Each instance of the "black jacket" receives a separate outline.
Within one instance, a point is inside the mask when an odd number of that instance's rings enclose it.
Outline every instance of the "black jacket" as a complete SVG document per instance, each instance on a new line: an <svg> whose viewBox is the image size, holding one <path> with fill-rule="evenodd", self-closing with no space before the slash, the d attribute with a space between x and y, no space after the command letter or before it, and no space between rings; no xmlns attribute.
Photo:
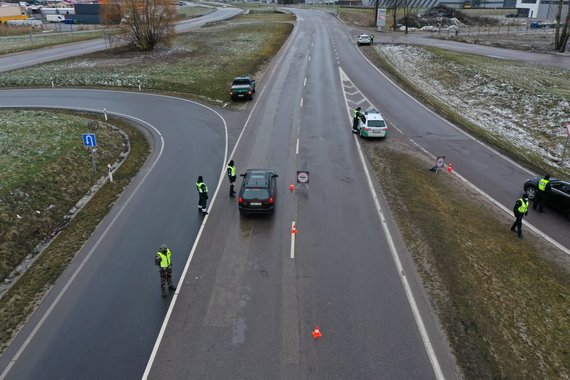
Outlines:
<svg viewBox="0 0 570 380"><path fill-rule="evenodd" d="M522 205L521 203L521 199L518 199L515 204L513 208L513 213L514 211L515 216L520 214L518 210L518 208ZM528 208L527 206L527 211L524 215L528 215ZM528 206L528 198L527 200L527 204Z"/></svg>

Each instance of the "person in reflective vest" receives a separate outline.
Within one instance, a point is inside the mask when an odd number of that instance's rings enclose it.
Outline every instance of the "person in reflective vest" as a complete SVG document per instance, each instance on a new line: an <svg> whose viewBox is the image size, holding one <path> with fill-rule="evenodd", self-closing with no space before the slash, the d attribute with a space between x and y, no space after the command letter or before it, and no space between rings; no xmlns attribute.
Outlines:
<svg viewBox="0 0 570 380"><path fill-rule="evenodd" d="M353 112L353 127L352 131L353 133L357 133L358 131L358 125L361 113L361 107L356 107L358 108L353 109L352 114Z"/></svg>
<svg viewBox="0 0 570 380"><path fill-rule="evenodd" d="M160 248L156 254L155 259L155 264L159 267L160 275L160 283L163 297L167 297L167 284L169 290L174 290L177 288L173 285L172 278L171 251L164 243Z"/></svg>
<svg viewBox="0 0 570 380"><path fill-rule="evenodd" d="M229 179L230 185L230 191L229 196L231 197L235 197L234 185L236 180L236 168L233 160L230 160L227 167L227 174Z"/></svg>
<svg viewBox="0 0 570 380"><path fill-rule="evenodd" d="M208 192L208 188L206 184L204 183L203 178L202 176L199 176L196 185L199 195L199 202L198 206L199 210L203 215L208 215L207 208Z"/></svg>
<svg viewBox="0 0 570 380"><path fill-rule="evenodd" d="M528 214L528 196L525 192L522 197L522 198L518 199L515 204L513 209L514 215L516 219L511 228L511 231L515 232L515 228L519 238L522 238L522 221L524 216Z"/></svg>
<svg viewBox="0 0 570 380"><path fill-rule="evenodd" d="M538 209L539 212L543 212L543 206L547 191L550 191L551 186L550 181L550 175L546 174L543 178L539 180L538 185L538 189L536 190L535 197L533 203L533 210Z"/></svg>

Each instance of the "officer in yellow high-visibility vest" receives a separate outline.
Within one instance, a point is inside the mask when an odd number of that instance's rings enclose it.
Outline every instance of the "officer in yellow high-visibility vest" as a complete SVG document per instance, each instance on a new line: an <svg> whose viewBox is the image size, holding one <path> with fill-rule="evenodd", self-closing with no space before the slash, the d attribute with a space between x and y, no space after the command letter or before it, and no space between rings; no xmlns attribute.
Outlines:
<svg viewBox="0 0 570 380"><path fill-rule="evenodd" d="M522 220L525 215L528 215L528 208L529 204L528 197L527 193L524 193L522 198L518 199L515 204L513 209L514 215L516 219L511 228L511 231L515 232L515 227L519 238L522 238Z"/></svg>
<svg viewBox="0 0 570 380"><path fill-rule="evenodd" d="M172 272L171 257L172 253L170 249L164 244L160 248L156 254L155 259L155 264L159 267L160 273L160 281L162 292L163 297L167 297L167 291L166 287L171 290L175 290L177 288L173 285L172 278Z"/></svg>
<svg viewBox="0 0 570 380"><path fill-rule="evenodd" d="M206 184L204 183L203 178L202 176L199 176L196 185L199 195L199 202L198 206L199 210L203 215L207 215L208 214L207 210L208 188Z"/></svg>
<svg viewBox="0 0 570 380"><path fill-rule="evenodd" d="M229 196L231 197L235 197L234 185L236 180L236 168L233 160L230 160L227 167L227 174L229 179L230 185L230 191Z"/></svg>
<svg viewBox="0 0 570 380"><path fill-rule="evenodd" d="M353 133L357 133L358 131L358 127L359 121L361 114L361 107L358 107L352 110L353 118L353 126L352 131Z"/></svg>
<svg viewBox="0 0 570 380"><path fill-rule="evenodd" d="M539 180L538 185L538 189L536 190L535 197L533 203L533 210L537 210L537 206L539 212L543 212L543 206L547 191L550 191L551 186L550 183L550 175L546 174L543 178Z"/></svg>

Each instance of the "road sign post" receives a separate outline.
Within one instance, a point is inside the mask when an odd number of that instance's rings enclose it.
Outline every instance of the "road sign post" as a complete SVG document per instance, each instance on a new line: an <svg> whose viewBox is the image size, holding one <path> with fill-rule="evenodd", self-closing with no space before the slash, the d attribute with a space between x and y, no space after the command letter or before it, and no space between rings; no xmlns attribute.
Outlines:
<svg viewBox="0 0 570 380"><path fill-rule="evenodd" d="M567 122L565 126L566 126L567 133L566 140L563 151L561 159L561 166L564 167L565 154L567 149L568 141L570 138L570 122Z"/></svg>
<svg viewBox="0 0 570 380"><path fill-rule="evenodd" d="M309 190L308 184L310 179L309 172L307 171L297 171L296 180L297 180L297 184L296 188L299 188L297 187L302 186Z"/></svg>
<svg viewBox="0 0 570 380"><path fill-rule="evenodd" d="M435 172L437 174L438 171L442 169L445 163L445 156L438 156L436 159L436 161L435 166L431 169L430 170Z"/></svg>
<svg viewBox="0 0 570 380"><path fill-rule="evenodd" d="M93 169L96 174L96 164L95 155L96 151L95 147L97 146L96 137L97 136L93 133L82 133L83 143L86 148L93 148L91 150Z"/></svg>

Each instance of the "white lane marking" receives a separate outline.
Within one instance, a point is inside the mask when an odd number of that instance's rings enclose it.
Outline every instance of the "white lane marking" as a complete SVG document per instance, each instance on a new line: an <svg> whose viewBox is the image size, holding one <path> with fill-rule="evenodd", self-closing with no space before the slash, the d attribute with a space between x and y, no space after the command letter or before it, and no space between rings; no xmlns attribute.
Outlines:
<svg viewBox="0 0 570 380"><path fill-rule="evenodd" d="M377 213L388 242L393 259L395 263L409 303L411 308L423 342L433 369L437 379L444 380L444 377L423 321L411 289L404 272L399 256L382 210L367 167L366 162L356 135L353 138L357 147L361 161L362 166L365 172L370 192L373 198Z"/></svg>
<svg viewBox="0 0 570 380"><path fill-rule="evenodd" d="M300 105L301 109L303 106L303 104L304 98L301 98Z"/></svg>
<svg viewBox="0 0 570 380"><path fill-rule="evenodd" d="M298 156L299 152L299 138L297 138L296 141L296 153Z"/></svg>
<svg viewBox="0 0 570 380"><path fill-rule="evenodd" d="M455 175L462 181L489 201L508 215L512 217L512 211L486 193L461 175L454 169L451 174ZM548 235L535 226L523 219L523 222L526 226L540 237L547 241L554 246L559 249L565 254L570 255L570 249L564 246L553 238ZM429 152L415 141L410 139L411 142L417 147L432 158L435 160L436 156Z"/></svg>
<svg viewBox="0 0 570 380"><path fill-rule="evenodd" d="M295 249L295 237L296 233L293 232L293 231L295 227L295 221L292 222L291 233L291 239L290 258L293 259L294 259Z"/></svg>
<svg viewBox="0 0 570 380"><path fill-rule="evenodd" d="M389 78L379 69L364 55L360 49L357 50L365 60L383 77L390 83L397 88L404 94L420 106L433 115L438 118L442 121L455 129L464 135L468 138L493 152L493 153L506 160L513 165L522 170L532 175L536 176L536 174L530 171L524 167L503 154L499 152L490 146L477 139L465 131L455 125L430 109L407 92L399 86Z"/></svg>
<svg viewBox="0 0 570 380"><path fill-rule="evenodd" d="M178 297L180 287L179 285L174 295L160 330L141 380L147 380L148 378L162 340L163 338ZM190 252L189 256L180 279L180 284L184 279L189 269L191 262L204 229L206 220L209 215L206 215L205 219L201 226ZM229 156L233 157L243 135L249 124L251 118L257 106L265 91L265 86L256 99L248 117L246 120L232 151ZM283 58L283 53L279 58L268 76L269 80L273 77L278 66L279 61ZM291 37L288 41L282 51L284 52L288 50L293 40ZM220 181L220 183L224 175L225 161L224 159ZM220 186L218 186L212 204L215 200ZM226 152L228 143L226 139ZM226 129L226 136L227 134L227 127Z"/></svg>
<svg viewBox="0 0 570 380"><path fill-rule="evenodd" d="M405 95L429 112L473 141L488 149L495 154L511 164L533 176L537 175L501 153L497 151L493 148L478 140L469 134L434 112L409 94L395 83L383 73L366 58L359 49L360 54L364 57L377 72L393 85L401 90ZM563 251L565 254L570 255L570 248L565 247L560 243L535 226L523 219L523 223L539 236L552 244L557 248ZM454 169L453 173L457 175L469 186L474 190L478 192L509 215L513 212L489 195L466 179L458 175ZM423 151L434 157L436 157L414 141L410 140ZM343 72L345 80L349 80L348 76ZM342 70L340 66L338 70ZM349 118L350 116L350 109L349 111Z"/></svg>
<svg viewBox="0 0 570 380"><path fill-rule="evenodd" d="M88 253L74 272L60 292L51 304L48 309L28 336L23 343L0 376L0 380L4 380L12 368L49 316L85 265L105 237L116 221L122 214L126 207L150 174L162 155L165 147L164 139L161 133L152 125L142 120L135 117L118 113L112 113L110 114L132 119L147 126L155 131L159 135L161 144L159 153L154 162L122 206L103 232L92 248ZM100 113L99 110L82 109L80 110ZM60 109L65 107L46 107L49 108L56 108ZM11 108L16 106L10 106Z"/></svg>
<svg viewBox="0 0 570 380"><path fill-rule="evenodd" d="M304 88L306 85L307 79L305 76L303 84Z"/></svg>
<svg viewBox="0 0 570 380"><path fill-rule="evenodd" d="M364 170L371 195L373 199L376 210L387 240L389 247L403 286L417 326L436 377L439 380L444 380L443 374L420 313L418 308L410 286L404 274L404 270L399 257L399 254L395 246L377 195L361 148L356 135L353 135L353 140L355 143L358 151L362 166ZM341 83L345 82L343 78L349 79L339 66L339 72ZM344 91L342 91L345 99L345 104L349 104ZM350 109L347 108L348 114L350 119Z"/></svg>

